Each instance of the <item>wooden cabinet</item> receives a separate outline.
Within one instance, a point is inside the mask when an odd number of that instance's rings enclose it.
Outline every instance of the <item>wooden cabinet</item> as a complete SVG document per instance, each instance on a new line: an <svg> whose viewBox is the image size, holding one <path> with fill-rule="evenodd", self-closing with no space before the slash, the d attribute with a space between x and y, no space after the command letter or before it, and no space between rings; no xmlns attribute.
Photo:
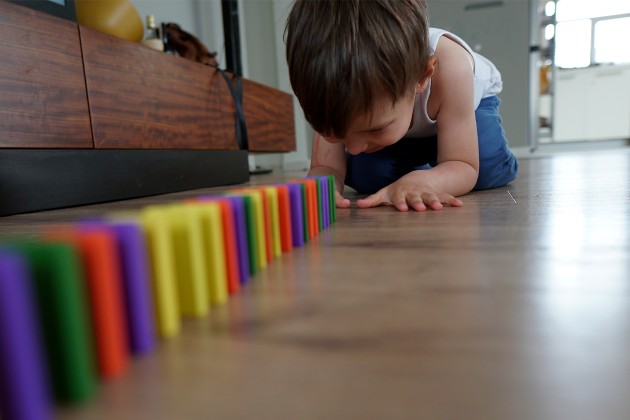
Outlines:
<svg viewBox="0 0 630 420"><path fill-rule="evenodd" d="M179 57L173 56L17 5L0 0L0 216L17 213L244 182L249 179L247 152L286 152L295 150L295 133L292 95L246 79L242 81L243 107L248 130L249 150L239 150L236 138L234 102L225 80L217 70Z"/></svg>
<svg viewBox="0 0 630 420"><path fill-rule="evenodd" d="M0 1L0 147L55 148L93 148L78 28L76 24L33 11L29 9Z"/></svg>
<svg viewBox="0 0 630 420"><path fill-rule="evenodd" d="M91 116L95 148L178 149L237 149L234 130L234 109L229 91L225 81L215 69L178 57L162 53L131 42L123 41L85 27L80 27L81 41L85 66L85 78Z"/></svg>
<svg viewBox="0 0 630 420"><path fill-rule="evenodd" d="M228 88L217 70L182 58L161 53L136 44L16 5L0 1L0 147L143 149L236 149L235 128L235 108ZM248 128L250 152L285 152L295 150L292 96L286 93L248 80L243 80L243 101Z"/></svg>

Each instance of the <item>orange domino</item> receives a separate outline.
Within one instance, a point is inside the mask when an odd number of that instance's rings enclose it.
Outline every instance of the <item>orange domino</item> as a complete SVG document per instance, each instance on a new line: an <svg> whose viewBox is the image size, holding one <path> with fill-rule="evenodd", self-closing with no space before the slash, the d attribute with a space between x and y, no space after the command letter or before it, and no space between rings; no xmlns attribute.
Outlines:
<svg viewBox="0 0 630 420"><path fill-rule="evenodd" d="M289 191L287 185L280 185L276 186L278 194L278 205L280 228L281 248L283 252L289 252L293 249L292 236L292 228Z"/></svg>
<svg viewBox="0 0 630 420"><path fill-rule="evenodd" d="M265 244L267 264L271 262L273 258L273 251L272 234L270 209L271 205L270 204L269 199L263 188L255 188L254 191L259 192L262 200L263 211L264 217L263 216L265 235Z"/></svg>
<svg viewBox="0 0 630 420"><path fill-rule="evenodd" d="M238 257L236 239L236 228L234 223L232 203L228 200L224 199L219 201L221 209L223 224L224 239L225 247L226 267L228 278L228 290L229 294L235 294L240 291Z"/></svg>
<svg viewBox="0 0 630 420"><path fill-rule="evenodd" d="M319 222L317 198L317 188L316 181L312 179L303 179L299 181L305 185L306 189L306 197L308 210L307 221L308 230L309 238L312 238L318 234L319 230Z"/></svg>

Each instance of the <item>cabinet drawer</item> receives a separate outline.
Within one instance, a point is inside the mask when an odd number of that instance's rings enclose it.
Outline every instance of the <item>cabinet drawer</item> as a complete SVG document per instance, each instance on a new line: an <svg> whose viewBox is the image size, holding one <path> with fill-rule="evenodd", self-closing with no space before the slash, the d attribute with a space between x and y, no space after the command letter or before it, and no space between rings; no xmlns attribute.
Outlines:
<svg viewBox="0 0 630 420"><path fill-rule="evenodd" d="M0 148L93 148L78 31L76 24L40 13L24 7L0 1L0 113Z"/></svg>
<svg viewBox="0 0 630 420"><path fill-rule="evenodd" d="M233 122L234 114L229 91L221 77L214 69L182 58L165 54L134 43L112 37L79 25L84 56L86 81L95 147L109 149L237 149Z"/></svg>

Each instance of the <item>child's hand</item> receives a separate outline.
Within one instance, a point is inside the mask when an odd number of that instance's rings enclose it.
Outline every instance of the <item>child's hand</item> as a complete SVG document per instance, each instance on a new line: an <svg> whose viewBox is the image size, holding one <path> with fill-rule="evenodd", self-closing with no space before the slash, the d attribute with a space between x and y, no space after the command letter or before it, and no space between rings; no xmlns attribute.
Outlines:
<svg viewBox="0 0 630 420"><path fill-rule="evenodd" d="M403 177L397 181L369 196L356 202L359 208L368 208L383 205L391 205L400 211L408 211L410 207L417 211L425 211L428 209L437 210L441 210L444 204L456 207L461 207L464 203L462 201L449 194L433 190L430 186L416 182L410 177Z"/></svg>
<svg viewBox="0 0 630 420"><path fill-rule="evenodd" d="M351 204L349 199L345 198L336 190L335 191L335 203L337 208L349 208Z"/></svg>

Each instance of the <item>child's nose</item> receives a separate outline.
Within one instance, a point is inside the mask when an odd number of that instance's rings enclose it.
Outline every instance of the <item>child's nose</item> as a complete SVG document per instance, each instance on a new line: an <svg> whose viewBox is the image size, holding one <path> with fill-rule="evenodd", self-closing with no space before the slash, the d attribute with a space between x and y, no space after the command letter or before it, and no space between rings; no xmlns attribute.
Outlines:
<svg viewBox="0 0 630 420"><path fill-rule="evenodd" d="M366 150L367 146L367 143L363 142L351 142L346 144L346 149L349 154L353 155L357 155L361 153Z"/></svg>

